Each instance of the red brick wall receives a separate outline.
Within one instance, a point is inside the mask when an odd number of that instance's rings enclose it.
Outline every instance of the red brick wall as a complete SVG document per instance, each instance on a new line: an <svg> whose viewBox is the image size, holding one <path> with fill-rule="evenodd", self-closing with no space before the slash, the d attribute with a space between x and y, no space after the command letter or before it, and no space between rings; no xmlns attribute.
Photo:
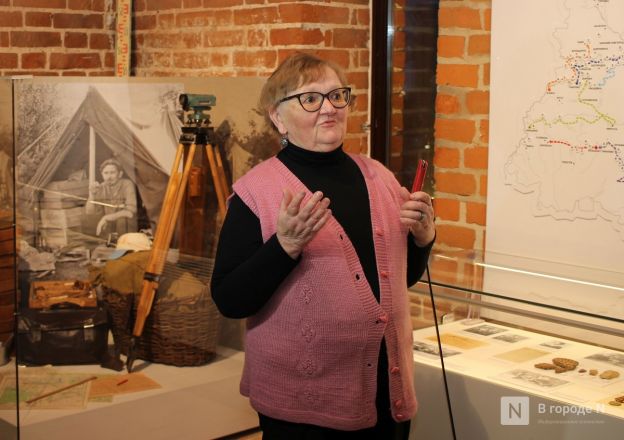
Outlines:
<svg viewBox="0 0 624 440"><path fill-rule="evenodd" d="M368 107L370 28L369 0L300 2L296 1L272 0L135 0L134 75L139 76L268 76L284 57L296 50L306 50L334 60L345 68L358 98L350 119L345 144L347 151L367 152L367 135L361 127L368 119Z"/></svg>
<svg viewBox="0 0 624 440"><path fill-rule="evenodd" d="M489 112L489 72L490 60L491 0L441 0L439 12L438 60L435 135L435 175L437 227L437 245L442 248L483 249L485 232Z"/></svg>
<svg viewBox="0 0 624 440"><path fill-rule="evenodd" d="M114 3L109 0L0 0L0 75L30 74L37 75L89 76L112 75L114 59Z"/></svg>
<svg viewBox="0 0 624 440"><path fill-rule="evenodd" d="M368 150L367 135L361 127L368 119L370 24L369 0L355 0L306 2L277 0L133 0L133 41L132 76L267 76L284 57L296 50L307 50L332 59L344 67L358 97L349 125L345 145L349 151L364 152ZM80 76L114 75L115 0L0 0L0 75L18 74Z"/></svg>
<svg viewBox="0 0 624 440"><path fill-rule="evenodd" d="M367 151L367 137L361 126L368 118L370 11L369 0L355 0L306 2L279 0L134 0L133 76L210 76L268 75L281 59L294 50L305 49L330 57L345 67L358 97L349 125L346 146L349 151ZM491 0L440 0L439 23L435 161L436 205L438 220L438 246L450 248L482 248L484 239L487 168L489 77L489 45ZM0 74L67 75L96 76L114 74L114 0L0 0ZM401 148L400 139L393 139L393 151ZM393 114L393 124L400 128L401 120ZM398 14L395 19L400 26L402 18Z"/></svg>

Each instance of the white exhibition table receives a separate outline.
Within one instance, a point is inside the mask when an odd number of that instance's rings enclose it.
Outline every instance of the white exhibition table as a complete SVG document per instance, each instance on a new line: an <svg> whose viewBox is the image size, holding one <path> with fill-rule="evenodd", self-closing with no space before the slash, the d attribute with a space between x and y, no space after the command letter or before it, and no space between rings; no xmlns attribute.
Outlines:
<svg viewBox="0 0 624 440"><path fill-rule="evenodd" d="M555 439L586 440L591 438L606 440L624 438L624 406L609 405L616 397L624 396L624 353L592 345L476 320L463 320L439 326L455 431L457 439L500 440ZM418 330L414 332L415 348L414 352L416 389L420 404L419 412L413 421L410 440L434 438L438 440L453 439L438 349L435 326ZM575 370L561 373L535 368L536 363L551 363L555 357L574 359L580 363ZM600 378L599 374L607 370L616 371L620 376L609 380ZM588 374L591 369L597 370L597 376Z"/></svg>
<svg viewBox="0 0 624 440"><path fill-rule="evenodd" d="M624 438L624 406L611 406L608 402L624 394L624 353L596 346L475 320L464 320L440 326L456 438L462 440L507 440L548 439L585 440L591 438L606 440ZM87 438L91 440L109 440L113 437L158 440L177 438L188 440L213 439L258 427L257 415L238 391L244 352L219 347L217 359L202 367L175 367L136 361L135 368L160 384L162 388L115 396L113 403L90 403L83 410L27 410L23 404L20 410L21 440L65 440L69 438ZM432 439L440 440L453 439L434 327L414 331L415 380L420 409L412 423L411 440ZM557 374L551 370L541 370L534 367L535 363L550 362L555 357L575 359L580 363L576 370ZM8 440L15 438L16 410L0 410L0 438ZM116 373L96 366L63 366L63 372L103 374ZM590 369L617 371L621 376L608 380L589 375ZM10 363L0 368L0 374L12 373L14 366ZM511 401L512 409L503 405L504 398L521 399Z"/></svg>

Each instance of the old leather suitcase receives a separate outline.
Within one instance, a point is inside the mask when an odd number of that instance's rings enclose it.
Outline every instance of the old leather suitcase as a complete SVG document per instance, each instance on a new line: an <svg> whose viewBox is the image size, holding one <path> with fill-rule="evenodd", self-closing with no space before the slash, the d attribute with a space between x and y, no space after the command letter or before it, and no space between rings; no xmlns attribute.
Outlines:
<svg viewBox="0 0 624 440"><path fill-rule="evenodd" d="M17 349L19 363L37 365L100 364L107 351L108 335L109 329L107 311L100 307L95 308L27 309L22 310L18 316Z"/></svg>

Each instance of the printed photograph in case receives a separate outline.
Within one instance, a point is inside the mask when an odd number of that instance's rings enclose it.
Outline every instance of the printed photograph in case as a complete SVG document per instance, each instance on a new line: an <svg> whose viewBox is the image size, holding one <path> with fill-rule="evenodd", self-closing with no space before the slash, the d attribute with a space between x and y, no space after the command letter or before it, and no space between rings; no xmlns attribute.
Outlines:
<svg viewBox="0 0 624 440"><path fill-rule="evenodd" d="M593 355L587 356L586 359L590 359L610 364L619 367L624 368L624 353L608 352L604 352L602 353L597 353Z"/></svg>
<svg viewBox="0 0 624 440"><path fill-rule="evenodd" d="M517 334L509 333L505 333L497 336L494 336L493 339L494 339L509 343L514 343L529 339L528 337Z"/></svg>
<svg viewBox="0 0 624 440"><path fill-rule="evenodd" d="M551 340L538 344L541 346L558 350L569 346L572 345L568 342L560 340Z"/></svg>
<svg viewBox="0 0 624 440"><path fill-rule="evenodd" d="M478 334L484 336L489 336L507 331L507 329L498 327L491 325L487 324L483 324L478 326L466 329L464 331L473 333Z"/></svg>
<svg viewBox="0 0 624 440"><path fill-rule="evenodd" d="M440 353L439 349L437 345L430 344L418 341L414 341L413 348L416 353L421 354L427 355L432 357L439 358ZM456 355L461 354L461 352L450 349L443 348L443 357L447 357Z"/></svg>
<svg viewBox="0 0 624 440"><path fill-rule="evenodd" d="M513 382L517 384L530 387L549 388L556 388L568 384L569 382L565 380L521 369L516 369L502 373L497 377L502 380Z"/></svg>

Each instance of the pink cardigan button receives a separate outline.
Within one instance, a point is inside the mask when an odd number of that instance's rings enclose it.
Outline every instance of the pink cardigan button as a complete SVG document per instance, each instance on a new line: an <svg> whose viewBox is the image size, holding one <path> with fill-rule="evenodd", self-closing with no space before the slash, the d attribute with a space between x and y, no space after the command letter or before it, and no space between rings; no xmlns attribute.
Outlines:
<svg viewBox="0 0 624 440"><path fill-rule="evenodd" d="M403 407L403 400L401 399L397 399L394 403L395 408L399 409Z"/></svg>
<svg viewBox="0 0 624 440"><path fill-rule="evenodd" d="M391 368L390 372L393 374L395 374L399 373L400 369L398 366L395 366Z"/></svg>

